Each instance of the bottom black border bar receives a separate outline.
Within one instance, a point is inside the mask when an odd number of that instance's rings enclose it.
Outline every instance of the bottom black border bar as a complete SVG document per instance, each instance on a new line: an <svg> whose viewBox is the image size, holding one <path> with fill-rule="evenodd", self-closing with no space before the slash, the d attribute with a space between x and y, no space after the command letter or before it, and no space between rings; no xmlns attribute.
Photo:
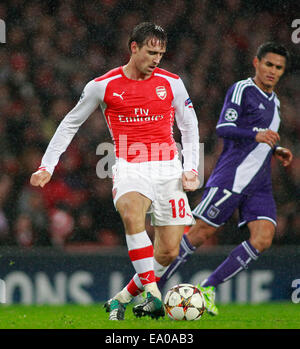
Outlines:
<svg viewBox="0 0 300 349"><path fill-rule="evenodd" d="M300 336L300 330L202 330L182 330L178 329L174 330L154 329L149 330L115 329L106 329L104 330L0 330L0 336L5 336L8 344L19 343L23 345L28 342L32 347L36 342L39 346L45 344L57 344L60 340L65 339L71 344L91 344L90 340L96 341L97 345L125 345L128 347L138 347L157 344L164 345L194 345L201 344L216 345L220 344L224 345L230 344L230 348L237 346L245 345L248 338L253 343L268 344L275 343L278 345L281 343L291 343L287 336L291 337ZM38 339L38 342L33 339Z"/></svg>

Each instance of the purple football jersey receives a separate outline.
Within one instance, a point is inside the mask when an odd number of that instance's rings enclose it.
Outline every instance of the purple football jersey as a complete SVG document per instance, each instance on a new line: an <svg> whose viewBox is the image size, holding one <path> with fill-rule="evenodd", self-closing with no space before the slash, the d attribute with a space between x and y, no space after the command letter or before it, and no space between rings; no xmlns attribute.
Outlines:
<svg viewBox="0 0 300 349"><path fill-rule="evenodd" d="M263 191L272 191L271 176L271 161L273 150L270 146L265 143L259 143L255 141L255 136L257 132L269 129L277 132L280 124L280 103L275 93L268 94L261 90L254 82L251 77L247 79L240 81L231 86L227 92L219 120L216 127L218 135L222 137L224 141L224 145L223 150L211 175L206 184L206 187L217 187L226 188L235 193L250 194L258 190Z"/></svg>

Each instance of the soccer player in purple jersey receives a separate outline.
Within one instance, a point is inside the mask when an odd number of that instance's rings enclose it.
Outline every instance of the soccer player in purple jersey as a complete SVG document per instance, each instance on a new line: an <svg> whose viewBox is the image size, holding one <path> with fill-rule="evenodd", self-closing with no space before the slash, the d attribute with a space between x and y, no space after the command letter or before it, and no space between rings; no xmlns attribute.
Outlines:
<svg viewBox="0 0 300 349"><path fill-rule="evenodd" d="M203 197L198 206L193 210L193 214L196 219L196 224L183 236L178 257L165 271L158 284L162 288L164 284L193 251L202 244L217 231L218 227L226 223L237 208L239 212L239 227L247 225L250 232L250 239L243 242L233 250L225 261L199 286L205 295L207 309L210 314L217 315L218 310L214 302L215 296L215 288L220 284L228 280L247 267L249 263L259 258L260 254L271 246L276 226L276 208L272 192L271 177L271 159L274 155L285 167L290 164L293 156L290 150L279 146L280 103L274 89L285 70L289 59L289 52L282 46L271 42L267 42L259 47L253 62L255 70L255 77L239 81L232 85L227 92L219 120L216 127L217 135L223 139L224 145L223 150L210 177L207 182Z"/></svg>

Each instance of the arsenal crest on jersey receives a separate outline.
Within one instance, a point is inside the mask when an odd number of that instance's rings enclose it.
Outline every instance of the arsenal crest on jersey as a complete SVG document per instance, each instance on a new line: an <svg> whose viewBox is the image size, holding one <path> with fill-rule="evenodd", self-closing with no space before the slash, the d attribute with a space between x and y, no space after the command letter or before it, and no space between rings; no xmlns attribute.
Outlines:
<svg viewBox="0 0 300 349"><path fill-rule="evenodd" d="M164 100L166 98L167 94L166 88L163 86L160 86L156 87L156 93L158 97L162 100Z"/></svg>

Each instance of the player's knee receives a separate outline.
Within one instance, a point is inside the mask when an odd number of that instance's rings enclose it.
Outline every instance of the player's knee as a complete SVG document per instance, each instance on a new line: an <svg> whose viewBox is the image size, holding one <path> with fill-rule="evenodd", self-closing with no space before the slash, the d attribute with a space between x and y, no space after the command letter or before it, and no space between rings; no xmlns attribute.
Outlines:
<svg viewBox="0 0 300 349"><path fill-rule="evenodd" d="M274 235L274 232L270 231L255 237L252 242L253 247L257 249L260 252L262 252L270 248L272 244Z"/></svg>
<svg viewBox="0 0 300 349"><path fill-rule="evenodd" d="M175 248L177 249L173 249L169 251L168 252L166 256L166 257L168 260L168 264L172 263L177 257L179 253L179 249Z"/></svg>
<svg viewBox="0 0 300 349"><path fill-rule="evenodd" d="M155 257L155 258L161 265L166 266L170 265L176 258L178 256L179 250L180 249L175 248L173 249L167 249L163 251L156 252Z"/></svg>
<svg viewBox="0 0 300 349"><path fill-rule="evenodd" d="M138 217L140 216L138 212L135 212L135 210L126 210L122 213L121 217L124 224L125 230L130 233L137 233L144 230L144 221L143 217Z"/></svg>
<svg viewBox="0 0 300 349"><path fill-rule="evenodd" d="M262 252L270 248L272 244L273 239L274 238L270 236L270 237L263 239L260 244L260 248L259 251Z"/></svg>

